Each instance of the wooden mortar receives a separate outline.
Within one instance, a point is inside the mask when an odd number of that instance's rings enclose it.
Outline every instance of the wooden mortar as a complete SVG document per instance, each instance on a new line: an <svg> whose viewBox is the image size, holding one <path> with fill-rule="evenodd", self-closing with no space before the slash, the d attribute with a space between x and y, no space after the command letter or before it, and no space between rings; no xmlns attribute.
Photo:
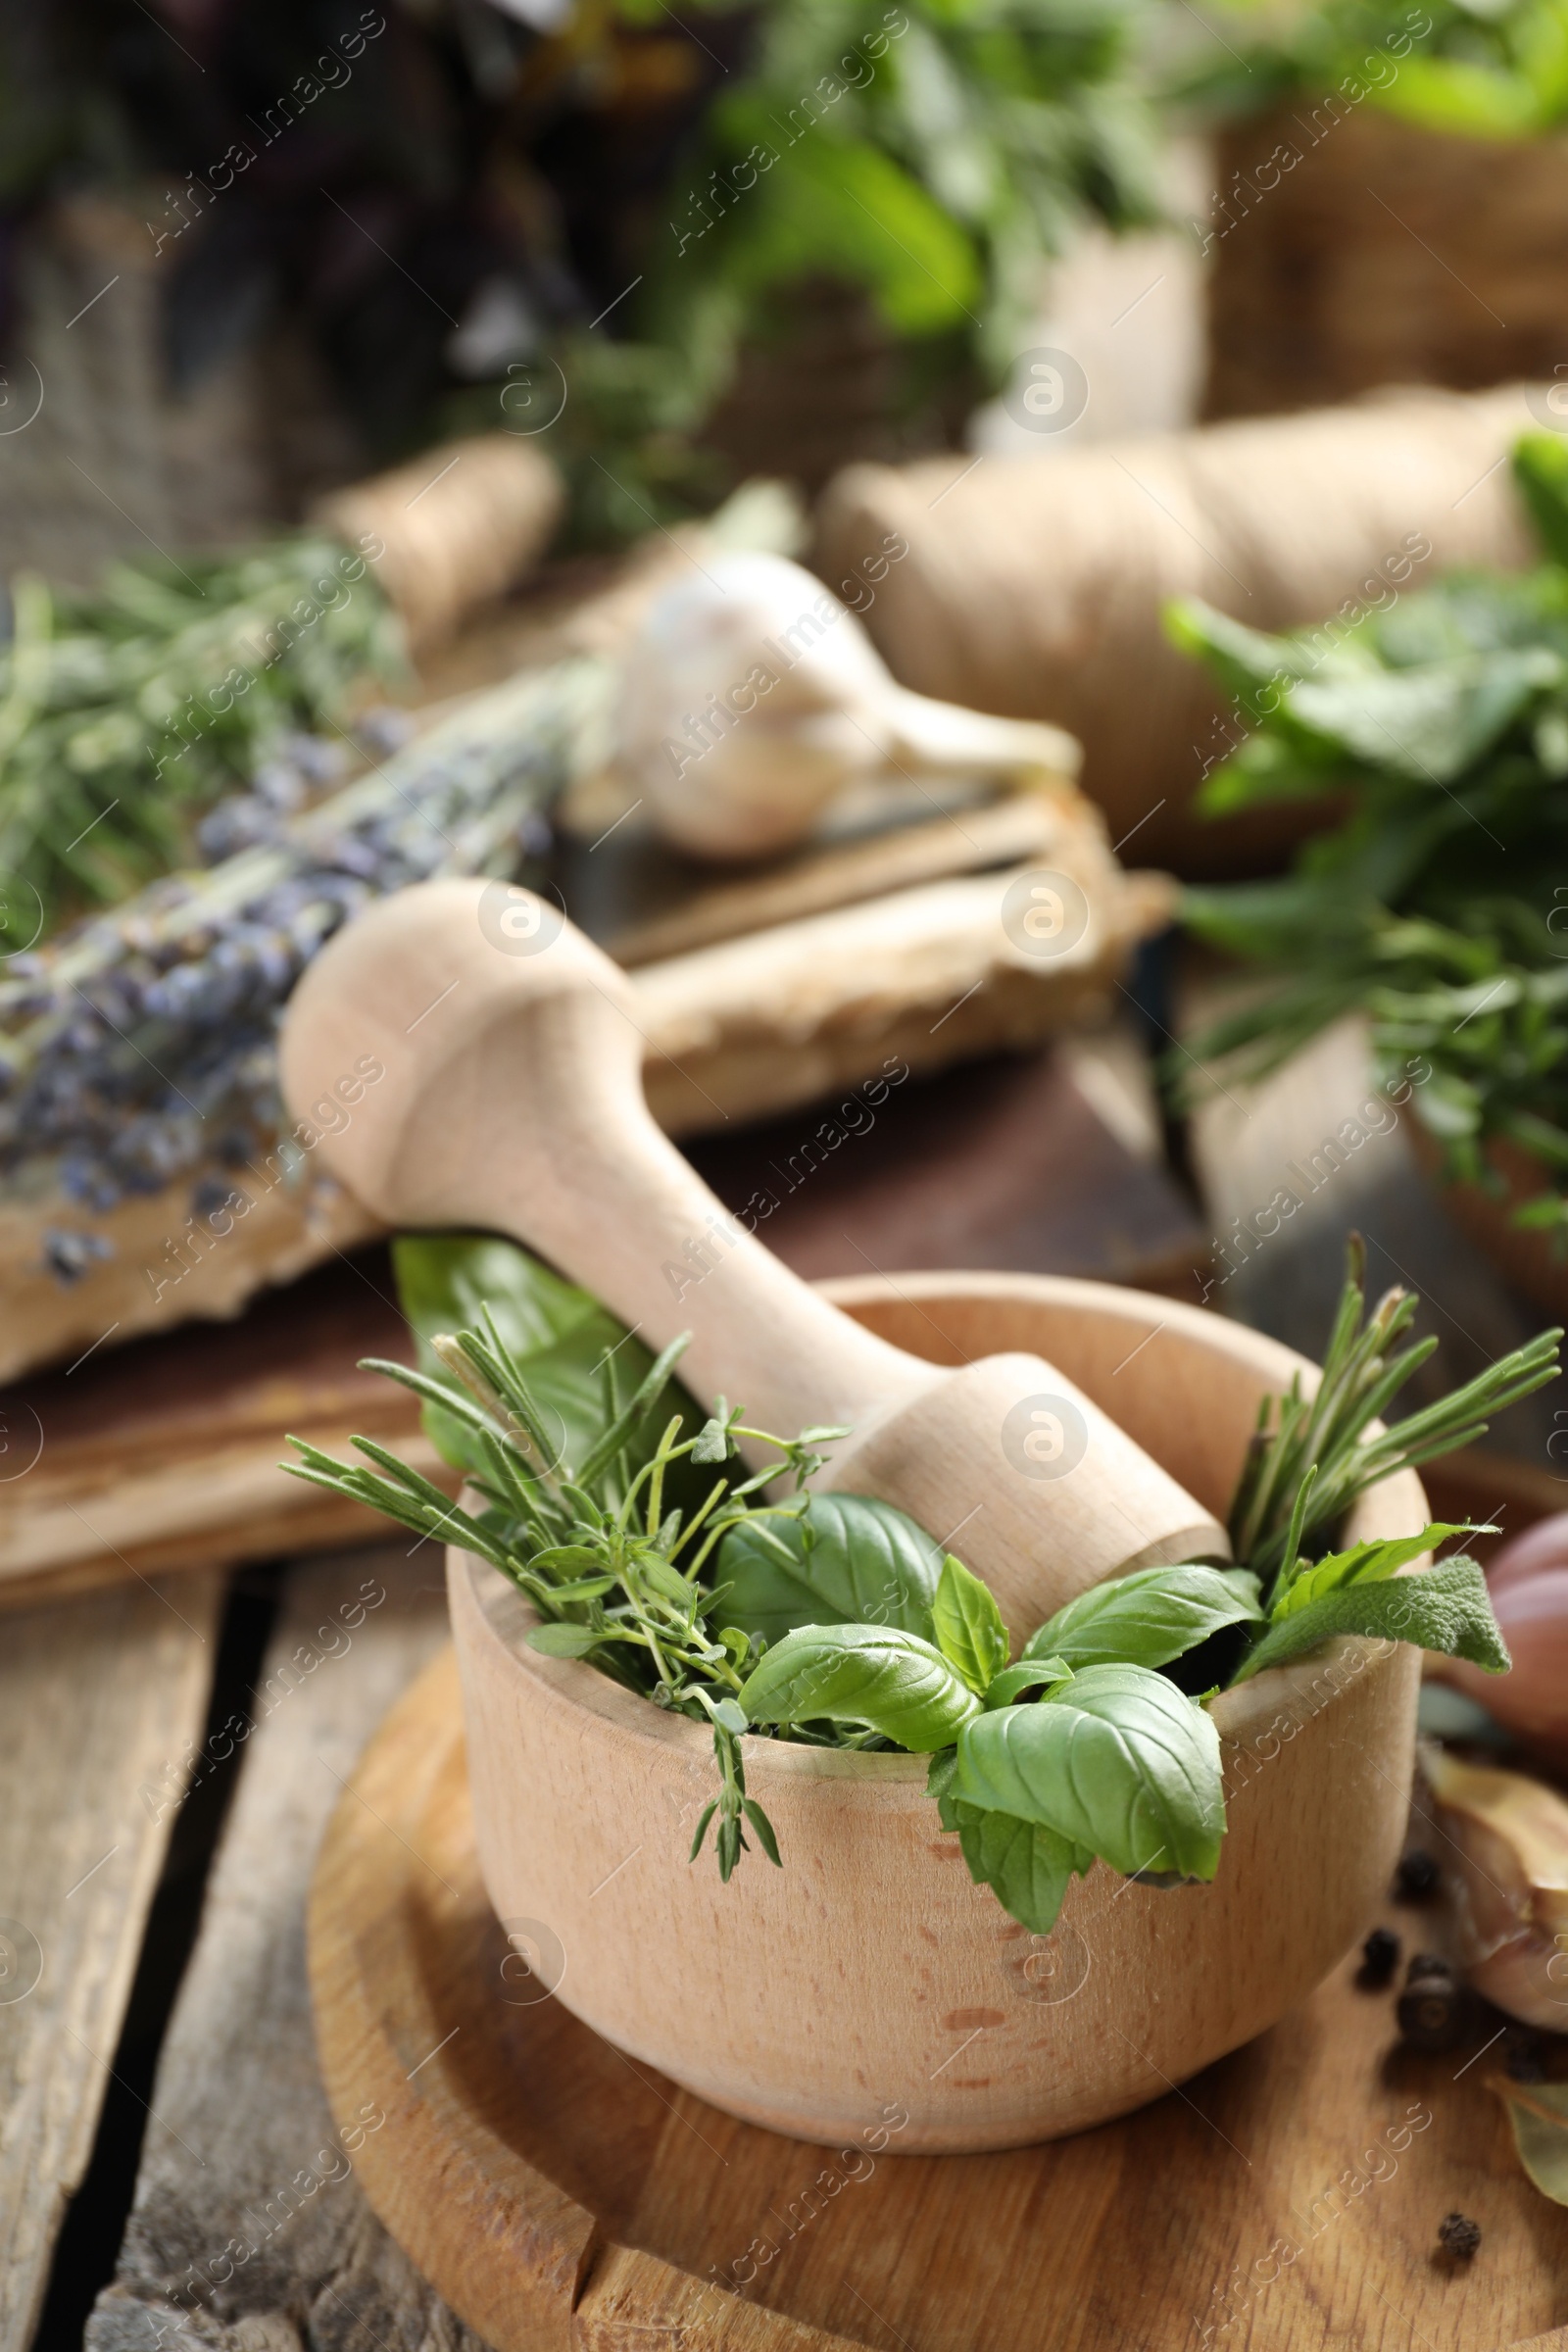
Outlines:
<svg viewBox="0 0 1568 2352"><path fill-rule="evenodd" d="M716 1782L710 1738L579 1664L527 1650L528 1604L494 1570L454 1547L447 1570L464 1696L478 1850L488 1892L524 1969L605 2037L723 2110L805 2140L847 2141L870 2114L902 2106L910 2118L889 2152L966 2152L1014 2146L1081 2130L1142 2106L1268 2027L1320 1981L1367 1927L1401 1846L1411 1776L1420 1654L1408 1646L1348 1639L1218 1697L1211 1711L1222 1738L1229 1826L1214 1885L1164 1891L1120 1879L1102 1864L1073 1886L1053 1935L1033 1936L968 1877L956 1837L941 1834L921 1757L800 1748L760 1736L745 1741L748 1786L776 1825L783 1870L752 1851L724 1887L710 1851L688 1863L693 1828ZM943 1364L997 1350L1043 1350L1215 1513L1223 1514L1263 1395L1313 1369L1280 1344L1188 1306L1070 1278L964 1273L836 1282L825 1294L873 1335ZM1427 1522L1421 1481L1404 1471L1370 1492L1349 1516L1347 1539L1408 1535Z"/></svg>

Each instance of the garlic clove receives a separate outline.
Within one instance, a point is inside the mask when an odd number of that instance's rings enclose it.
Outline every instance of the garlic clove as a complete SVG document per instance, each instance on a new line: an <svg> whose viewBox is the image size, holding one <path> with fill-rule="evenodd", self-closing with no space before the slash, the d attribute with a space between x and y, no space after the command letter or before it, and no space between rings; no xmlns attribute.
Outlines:
<svg viewBox="0 0 1568 2352"><path fill-rule="evenodd" d="M1449 1873L1455 1888L1462 1962L1471 1984L1498 2007L1527 2024L1560 2033L1568 2030L1568 1801L1541 1782L1499 1767L1475 1764L1429 1743L1422 1743L1421 1767L1437 1802L1441 1827L1452 1845Z"/></svg>
<svg viewBox="0 0 1568 2352"><path fill-rule="evenodd" d="M1500 1546L1487 1566L1488 1584L1494 1594L1509 1585L1542 1572L1568 1567L1568 1509L1537 1522Z"/></svg>
<svg viewBox="0 0 1568 2352"><path fill-rule="evenodd" d="M1055 728L999 718L932 701L896 685L855 613L802 566L771 554L717 554L656 598L623 657L618 759L658 828L680 847L703 858L739 859L775 854L808 838L830 802L854 786L897 775L1075 773L1079 747Z"/></svg>
<svg viewBox="0 0 1568 2352"><path fill-rule="evenodd" d="M1519 1575L1498 1585L1489 1576L1494 1612L1512 1660L1511 1669L1498 1677L1456 1660L1443 1660L1440 1678L1477 1700L1500 1725L1550 1759L1568 1761L1568 1564L1541 1572Z"/></svg>
<svg viewBox="0 0 1568 2352"><path fill-rule="evenodd" d="M1047 723L1002 717L928 698L897 686L889 679L889 707L893 727L890 755L896 765L923 767L928 770L1015 776L1036 769L1070 778L1077 776L1083 755L1075 738Z"/></svg>

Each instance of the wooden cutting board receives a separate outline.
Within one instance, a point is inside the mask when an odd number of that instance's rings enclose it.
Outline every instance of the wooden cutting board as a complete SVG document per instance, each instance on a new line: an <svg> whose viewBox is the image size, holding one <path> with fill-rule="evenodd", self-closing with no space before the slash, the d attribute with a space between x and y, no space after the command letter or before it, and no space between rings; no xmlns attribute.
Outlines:
<svg viewBox="0 0 1568 2352"><path fill-rule="evenodd" d="M1348 1965L1268 2034L1122 2122L1046 2146L980 2158L905 2158L875 2098L858 2144L835 2152L737 2124L596 2037L519 1965L485 1898L473 1847L455 1660L444 1650L386 1718L334 1815L317 1868L309 1930L318 2049L329 2098L372 2207L442 2296L500 2352L830 2352L853 2345L925 2352L1190 2352L1193 2347L1316 2352L1350 2346L1433 2352L1568 2351L1568 2212L1540 2197L1520 2171L1482 2047L1497 2019L1454 2052L1420 2057L1396 2043L1390 1994L1357 1990ZM1093 1955L1068 1949L1042 1982L1041 2023L1082 1984ZM1483 2245L1468 2266L1440 2251L1437 2225L1455 2208L1482 2224ZM1388 1913L1409 1948L1427 1923L1407 1908ZM953 2020L955 2053L983 2037L967 2018ZM653 1950L628 1957L657 1976L666 1957Z"/></svg>

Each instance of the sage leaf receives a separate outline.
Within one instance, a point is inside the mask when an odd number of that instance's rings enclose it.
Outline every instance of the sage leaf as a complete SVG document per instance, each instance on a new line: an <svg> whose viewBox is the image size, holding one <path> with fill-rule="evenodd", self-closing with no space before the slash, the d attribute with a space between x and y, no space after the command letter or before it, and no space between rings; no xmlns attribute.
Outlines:
<svg viewBox="0 0 1568 2352"><path fill-rule="evenodd" d="M1327 1593L1353 1584L1365 1585L1385 1581L1410 1562L1456 1535L1479 1531L1464 1525L1432 1523L1417 1537L1362 1543L1301 1569L1274 1604L1270 1614L1271 1625L1303 1609Z"/></svg>
<svg viewBox="0 0 1568 2352"><path fill-rule="evenodd" d="M1543 2194L1560 2205L1568 2205L1568 2083L1558 2082L1524 2084L1493 2076L1491 2085L1506 2106L1519 2157L1530 2180Z"/></svg>
<svg viewBox="0 0 1568 2352"><path fill-rule="evenodd" d="M990 1886L1006 1911L1034 1934L1047 1935L1054 1925L1073 1874L1088 1872L1096 1856L1049 1828L998 1811L982 1809L958 1800L954 1807L962 1854L974 1883Z"/></svg>
<svg viewBox="0 0 1568 2352"><path fill-rule="evenodd" d="M769 1649L738 1693L738 1703L751 1723L800 1723L822 1719L865 1725L911 1752L928 1753L951 1744L966 1722L980 1712L980 1701L934 1643L896 1628L855 1625L798 1628Z"/></svg>
<svg viewBox="0 0 1568 2352"><path fill-rule="evenodd" d="M1055 1655L1074 1669L1104 1663L1130 1663L1152 1669L1170 1662L1229 1624L1262 1622L1258 1578L1247 1570L1187 1564L1151 1567L1099 1585L1074 1597L1035 1632L1024 1647L1024 1660Z"/></svg>
<svg viewBox="0 0 1568 2352"><path fill-rule="evenodd" d="M582 1658L608 1638L603 1631L568 1623L548 1623L530 1629L527 1638L528 1645L542 1654L560 1658Z"/></svg>
<svg viewBox="0 0 1568 2352"><path fill-rule="evenodd" d="M1125 1877L1147 1869L1180 1872L1186 1879L1212 1879L1225 1824L1218 1736L1208 1716L1166 1678L1136 1665L1101 1664L1086 1668L1035 1704L986 1711L962 1730L953 1789L958 1799L1050 1828L1096 1853Z"/></svg>
<svg viewBox="0 0 1568 2352"><path fill-rule="evenodd" d="M892 1628L929 1638L941 1560L929 1538L903 1512L879 1499L845 1494L811 1494L799 1516L741 1524L725 1537L705 1574L721 1598L724 1620L775 1644L797 1627L841 1624Z"/></svg>
<svg viewBox="0 0 1568 2352"><path fill-rule="evenodd" d="M1009 1637L991 1590L952 1553L944 1561L932 1606L932 1626L937 1644L973 1691L983 1696L998 1673L1007 1664Z"/></svg>
<svg viewBox="0 0 1568 2352"><path fill-rule="evenodd" d="M1482 1567L1470 1556L1460 1553L1415 1575L1340 1587L1276 1621L1246 1658L1234 1680L1238 1683L1309 1652L1337 1635L1397 1641L1464 1659L1493 1673L1506 1672L1511 1661L1493 1613Z"/></svg>

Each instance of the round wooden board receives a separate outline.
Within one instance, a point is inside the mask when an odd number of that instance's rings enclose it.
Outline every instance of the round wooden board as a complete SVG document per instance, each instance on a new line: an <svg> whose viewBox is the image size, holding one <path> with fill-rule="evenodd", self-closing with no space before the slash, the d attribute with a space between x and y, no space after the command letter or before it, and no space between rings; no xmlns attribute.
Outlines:
<svg viewBox="0 0 1568 2352"><path fill-rule="evenodd" d="M378 2216L448 2301L499 2352L825 2352L849 2344L910 2352L1079 2352L1123 2345L1162 2352L1212 2344L1311 2352L1346 2346L1488 2352L1528 2339L1567 2352L1568 2278L1568 2213L1536 2194L1520 2173L1501 2106L1485 2086L1495 2054L1467 2065L1498 2022L1489 2018L1466 2048L1423 2059L1396 2046L1390 1996L1356 1991L1348 1966L1270 2034L1131 2118L1062 2142L993 2156L907 2159L864 2145L837 2154L738 2124L611 2048L521 1970L482 1889L471 1837L457 1673L449 1649L410 1689L371 1742L324 1838L311 1898L311 1965L321 2070L340 2125L386 2116L356 2151L361 2180ZM1437 2223L1455 2207L1481 2221L1485 2242L1468 2268L1437 2252ZM1433 1933L1431 1914L1390 1911L1408 1947Z"/></svg>

